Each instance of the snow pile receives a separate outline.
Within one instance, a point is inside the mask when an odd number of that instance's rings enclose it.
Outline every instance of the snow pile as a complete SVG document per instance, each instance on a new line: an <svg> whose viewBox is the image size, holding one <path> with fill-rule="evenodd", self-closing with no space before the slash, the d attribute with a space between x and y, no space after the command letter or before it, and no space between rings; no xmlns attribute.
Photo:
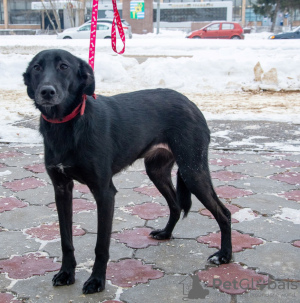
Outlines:
<svg viewBox="0 0 300 303"><path fill-rule="evenodd" d="M300 210L293 209L289 208L282 208L282 213L280 214L276 214L274 217L289 221L293 222L295 224L300 224Z"/></svg>

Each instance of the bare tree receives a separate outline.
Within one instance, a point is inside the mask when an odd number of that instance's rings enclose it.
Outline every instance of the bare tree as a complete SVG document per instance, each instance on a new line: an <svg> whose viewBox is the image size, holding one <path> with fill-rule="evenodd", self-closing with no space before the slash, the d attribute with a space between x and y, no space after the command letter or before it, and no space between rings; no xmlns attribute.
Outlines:
<svg viewBox="0 0 300 303"><path fill-rule="evenodd" d="M61 29L61 25L60 18L58 14L55 1L50 0L48 1L50 2L46 1L50 4L52 12L54 16L57 26L57 31L59 32L63 31ZM44 0L41 0L42 4L50 22L54 30L56 29L55 25L50 16Z"/></svg>

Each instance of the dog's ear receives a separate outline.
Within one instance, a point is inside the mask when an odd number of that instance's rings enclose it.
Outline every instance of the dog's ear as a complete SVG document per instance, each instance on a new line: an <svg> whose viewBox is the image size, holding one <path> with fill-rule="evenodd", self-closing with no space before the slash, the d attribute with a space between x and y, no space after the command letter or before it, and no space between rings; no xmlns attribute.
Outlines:
<svg viewBox="0 0 300 303"><path fill-rule="evenodd" d="M79 62L79 76L81 79L83 83L84 88L83 89L83 93L87 95L93 95L95 90L95 83L94 74L93 70L89 64L84 61L80 59Z"/></svg>
<svg viewBox="0 0 300 303"><path fill-rule="evenodd" d="M27 87L27 92L28 96L32 99L34 99L34 95L35 95L33 90L31 86L31 83L30 74L27 69L25 73L23 73L23 77L24 83Z"/></svg>

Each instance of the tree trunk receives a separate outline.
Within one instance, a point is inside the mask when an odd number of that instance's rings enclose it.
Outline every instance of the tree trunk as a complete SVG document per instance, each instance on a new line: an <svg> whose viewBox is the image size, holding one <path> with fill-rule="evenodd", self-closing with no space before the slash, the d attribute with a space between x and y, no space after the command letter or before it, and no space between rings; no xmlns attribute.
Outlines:
<svg viewBox="0 0 300 303"><path fill-rule="evenodd" d="M42 4L44 8L44 10L46 13L48 17L49 21L51 24L53 28L53 30L56 30L55 24L53 22L50 16L46 7L45 8L44 0L41 0Z"/></svg>
<svg viewBox="0 0 300 303"><path fill-rule="evenodd" d="M276 0L276 4L275 8L271 27L270 32L272 32L273 34L274 30L276 23L277 19L277 15L280 9L280 0Z"/></svg>
<svg viewBox="0 0 300 303"><path fill-rule="evenodd" d="M59 15L56 9L55 4L53 4L51 0L50 1L50 2L52 9L57 25L58 32L59 32L63 31L61 29L61 24Z"/></svg>

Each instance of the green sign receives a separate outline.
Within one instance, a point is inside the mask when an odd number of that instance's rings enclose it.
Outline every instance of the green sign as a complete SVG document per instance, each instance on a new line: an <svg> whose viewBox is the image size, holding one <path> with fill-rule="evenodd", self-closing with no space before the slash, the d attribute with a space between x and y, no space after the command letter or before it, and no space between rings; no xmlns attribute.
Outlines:
<svg viewBox="0 0 300 303"><path fill-rule="evenodd" d="M130 18L133 19L144 19L145 14L144 11L144 1L131 1L130 4Z"/></svg>

